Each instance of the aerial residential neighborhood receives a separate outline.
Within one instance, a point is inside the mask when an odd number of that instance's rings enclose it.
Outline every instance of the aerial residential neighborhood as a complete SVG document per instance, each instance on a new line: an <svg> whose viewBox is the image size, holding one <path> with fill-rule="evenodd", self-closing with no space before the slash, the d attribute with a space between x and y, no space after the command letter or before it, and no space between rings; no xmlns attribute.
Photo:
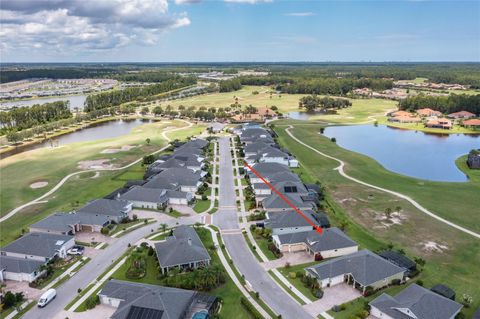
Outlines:
<svg viewBox="0 0 480 319"><path fill-rule="evenodd" d="M419 1L143 0L0 0L0 319L480 319L480 2L471 0Z"/></svg>

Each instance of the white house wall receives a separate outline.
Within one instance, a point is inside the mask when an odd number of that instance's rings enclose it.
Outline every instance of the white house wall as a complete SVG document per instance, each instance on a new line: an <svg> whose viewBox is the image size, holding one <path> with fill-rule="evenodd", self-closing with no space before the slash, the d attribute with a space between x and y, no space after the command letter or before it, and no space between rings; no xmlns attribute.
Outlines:
<svg viewBox="0 0 480 319"><path fill-rule="evenodd" d="M337 249L322 251L319 253L321 254L323 258L330 258L342 256L353 253L358 251L358 246L352 246L354 247L349 247Z"/></svg>
<svg viewBox="0 0 480 319"><path fill-rule="evenodd" d="M381 311L377 308L373 306L371 306L370 313L370 315L376 318L383 319L394 319Z"/></svg>

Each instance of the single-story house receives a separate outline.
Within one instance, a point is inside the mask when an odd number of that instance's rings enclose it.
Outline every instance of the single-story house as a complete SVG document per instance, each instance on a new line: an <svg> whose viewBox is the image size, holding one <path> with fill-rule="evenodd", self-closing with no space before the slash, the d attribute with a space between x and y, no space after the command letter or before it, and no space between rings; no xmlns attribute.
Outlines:
<svg viewBox="0 0 480 319"><path fill-rule="evenodd" d="M102 288L98 295L101 304L116 308L115 313L109 318L114 319L159 319L163 318L174 319L199 318L212 318L218 309L218 301L216 297L194 291L162 286L110 279ZM204 316L197 316L201 314Z"/></svg>
<svg viewBox="0 0 480 319"><path fill-rule="evenodd" d="M417 109L416 112L417 114L423 117L429 117L434 116L439 117L437 116L442 116L442 113L438 111L428 108Z"/></svg>
<svg viewBox="0 0 480 319"><path fill-rule="evenodd" d="M471 119L463 121L463 126L465 127L476 128L480 128L480 119Z"/></svg>
<svg viewBox="0 0 480 319"><path fill-rule="evenodd" d="M30 232L38 232L58 234L69 235L73 235L80 231L100 232L103 227L109 224L110 220L106 215L85 213L78 212L80 213L55 213L35 223L30 226Z"/></svg>
<svg viewBox="0 0 480 319"><path fill-rule="evenodd" d="M292 209L284 212L267 212L265 221L264 222L264 227L272 230L272 235L278 235L299 232L304 232L312 230L313 226L303 217L299 213ZM331 227L327 216L323 213L311 210L307 210L302 212L305 216L307 218L317 226L324 228Z"/></svg>
<svg viewBox="0 0 480 319"><path fill-rule="evenodd" d="M447 115L448 118L457 119L467 119L474 118L476 115L473 113L466 111L461 111L457 112L451 113Z"/></svg>
<svg viewBox="0 0 480 319"><path fill-rule="evenodd" d="M370 315L376 318L387 319L420 319L424 318L447 319L454 319L461 310L463 306L456 302L435 293L416 284L412 284L393 297L385 293L376 298L369 303L370 307Z"/></svg>
<svg viewBox="0 0 480 319"><path fill-rule="evenodd" d="M390 112L388 115L392 117L410 117L415 116L411 113L406 111L400 110L398 111Z"/></svg>
<svg viewBox="0 0 480 319"><path fill-rule="evenodd" d="M97 199L90 202L78 210L79 213L83 213L103 215L107 217L108 219L119 223L123 218L128 217L128 213L132 210L132 203L124 200L108 199L103 198L101 199Z"/></svg>
<svg viewBox="0 0 480 319"><path fill-rule="evenodd" d="M0 282L3 282L7 280L20 281L32 282L44 273L40 270L41 266L46 263L38 260L28 259L18 257L0 256Z"/></svg>
<svg viewBox="0 0 480 319"><path fill-rule="evenodd" d="M425 127L433 128L450 129L453 127L452 121L448 119L444 118L431 118L430 120L429 118L425 124Z"/></svg>
<svg viewBox="0 0 480 319"><path fill-rule="evenodd" d="M306 251L313 255L315 260L319 260L347 255L358 251L358 244L350 238L338 228L334 227L333 228L323 229L322 233L312 230L301 232L288 233L272 236L274 244L283 252Z"/></svg>
<svg viewBox="0 0 480 319"><path fill-rule="evenodd" d="M294 193L284 193L282 194L284 198L275 193L274 193L269 196L263 199L260 203L264 210L268 212L274 212L287 211L293 209L292 205L300 210L313 210L316 205L316 199L310 198L310 196L304 196Z"/></svg>
<svg viewBox="0 0 480 319"><path fill-rule="evenodd" d="M305 268L306 274L317 279L321 287L323 288L346 282L365 293L367 287L369 286L375 289L379 289L388 285L394 280L403 280L405 272L404 269L377 255L368 250L362 250L357 252L325 261L317 265Z"/></svg>
<svg viewBox="0 0 480 319"><path fill-rule="evenodd" d="M383 258L406 270L406 276L410 276L416 272L416 263L404 255L398 252L390 250L383 250L385 251L381 251L378 255Z"/></svg>
<svg viewBox="0 0 480 319"><path fill-rule="evenodd" d="M154 176L145 184L142 186L149 188L154 188L174 190L178 190L178 191L195 193L202 184L203 174L186 168L170 168Z"/></svg>
<svg viewBox="0 0 480 319"><path fill-rule="evenodd" d="M121 196L121 199L127 200L132 203L134 208L162 209L166 208L167 204L174 205L188 205L194 199L194 195L192 193L165 189L142 187L144 186L136 186L131 189L126 193Z"/></svg>
<svg viewBox="0 0 480 319"><path fill-rule="evenodd" d="M73 247L75 243L74 240L74 236L53 234L49 233L28 233L7 245L0 248L0 256L15 257L19 258L35 260L43 262L47 262L55 257L64 258L67 256L67 250Z"/></svg>
<svg viewBox="0 0 480 319"><path fill-rule="evenodd" d="M161 242L155 244L155 248L162 273L166 273L173 268L188 269L201 267L210 264L211 258L195 230L191 227L183 225L174 229L172 236L167 237L165 241Z"/></svg>

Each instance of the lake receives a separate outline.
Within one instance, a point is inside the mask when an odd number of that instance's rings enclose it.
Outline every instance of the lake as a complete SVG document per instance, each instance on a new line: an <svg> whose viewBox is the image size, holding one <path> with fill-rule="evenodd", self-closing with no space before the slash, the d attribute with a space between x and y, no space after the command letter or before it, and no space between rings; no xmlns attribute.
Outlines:
<svg viewBox="0 0 480 319"><path fill-rule="evenodd" d="M468 180L467 176L456 167L455 160L460 156L468 153L471 149L480 148L480 139L479 135L454 134L450 135L428 134L421 132L391 128L383 125L375 126L371 124L369 125L339 126L333 126L325 128L324 135L330 138L335 137L338 145L346 149L369 156L377 161L387 169L394 172L416 178L434 181L463 182Z"/></svg>
<svg viewBox="0 0 480 319"><path fill-rule="evenodd" d="M87 95L72 95L70 96L60 96L56 97L38 98L26 100L11 101L1 102L0 105L0 109L8 109L14 107L27 106L31 106L37 104L51 103L51 102L67 100L70 102L70 109L72 110L77 107L83 110L84 103L86 100Z"/></svg>
<svg viewBox="0 0 480 319"><path fill-rule="evenodd" d="M93 141L97 140L118 137L130 133L132 129L142 124L152 122L149 120L145 120L138 119L134 120L117 120L95 124L74 132L66 134L53 138L51 143L50 139L40 143L23 146L25 147L20 146L13 150L5 153L1 155L1 158L5 158L22 152L45 147L50 147L52 142L56 146L60 146L72 143L79 142Z"/></svg>

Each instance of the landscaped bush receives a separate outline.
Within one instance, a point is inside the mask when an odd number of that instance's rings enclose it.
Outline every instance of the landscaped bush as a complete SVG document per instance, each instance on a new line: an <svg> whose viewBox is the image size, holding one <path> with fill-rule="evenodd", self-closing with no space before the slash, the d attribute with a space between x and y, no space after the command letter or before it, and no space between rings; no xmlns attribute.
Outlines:
<svg viewBox="0 0 480 319"><path fill-rule="evenodd" d="M240 302L241 300L241 305L248 311L253 319L263 319L263 317L258 311L248 300L243 297L241 297Z"/></svg>
<svg viewBox="0 0 480 319"><path fill-rule="evenodd" d="M92 309L96 307L96 305L100 304L99 296L98 295L94 295L89 297L88 297L85 302L85 305L86 309Z"/></svg>
<svg viewBox="0 0 480 319"><path fill-rule="evenodd" d="M276 256L274 257L281 258L283 256L282 252L276 247L274 243L270 242L268 245L268 249Z"/></svg>
<svg viewBox="0 0 480 319"><path fill-rule="evenodd" d="M102 227L101 232L101 234L106 235L110 234L109 233L109 228L105 227Z"/></svg>
<svg viewBox="0 0 480 319"><path fill-rule="evenodd" d="M296 273L295 272L291 272L290 271L289 276L291 279L295 279L296 277Z"/></svg>
<svg viewBox="0 0 480 319"><path fill-rule="evenodd" d="M146 274L146 260L143 256L139 256L136 254L132 254L132 255L127 262L131 264L127 271L125 276L129 279L139 279L143 278Z"/></svg>

